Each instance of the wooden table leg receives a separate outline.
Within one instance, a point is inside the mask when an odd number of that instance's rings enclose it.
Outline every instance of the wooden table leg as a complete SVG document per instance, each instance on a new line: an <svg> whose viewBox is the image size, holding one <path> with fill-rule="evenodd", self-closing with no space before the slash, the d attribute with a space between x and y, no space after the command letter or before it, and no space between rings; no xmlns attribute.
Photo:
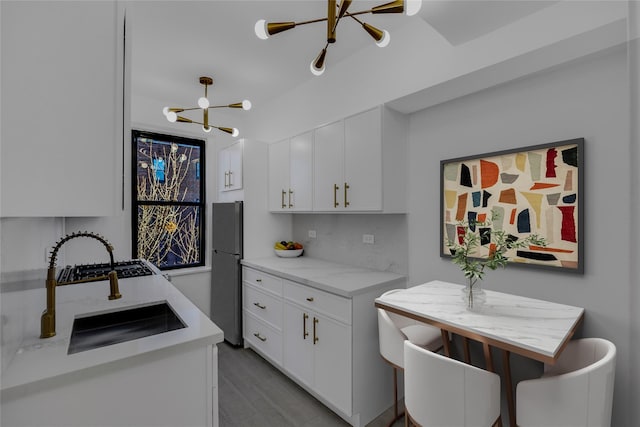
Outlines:
<svg viewBox="0 0 640 427"><path fill-rule="evenodd" d="M491 354L491 349L490 347L487 343L483 343L484 357L485 355L486 370L490 372L495 372ZM497 427L502 427L502 421L501 417L499 417L497 423Z"/></svg>
<svg viewBox="0 0 640 427"><path fill-rule="evenodd" d="M512 382L510 364L510 352L506 350L503 350L503 368L505 377L505 381L506 393L508 405L510 426L512 427L516 427L516 423L515 404L514 399Z"/></svg>
<svg viewBox="0 0 640 427"><path fill-rule="evenodd" d="M451 357L450 348L449 334L447 330L441 329L441 334L443 345L444 350L444 354L448 357Z"/></svg>

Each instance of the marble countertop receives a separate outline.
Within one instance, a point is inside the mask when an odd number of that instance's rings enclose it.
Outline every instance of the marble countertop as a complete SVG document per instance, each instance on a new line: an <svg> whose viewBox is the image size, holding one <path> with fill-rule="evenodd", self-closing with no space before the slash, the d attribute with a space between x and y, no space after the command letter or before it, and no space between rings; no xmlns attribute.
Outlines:
<svg viewBox="0 0 640 427"><path fill-rule="evenodd" d="M478 311L468 311L462 293L463 286L436 280L377 298L375 303L398 312L403 312L449 330L475 339L484 340L492 345L548 363L553 363L563 348L566 341L570 339L583 318L584 312L583 308L494 291L485 290L486 300Z"/></svg>
<svg viewBox="0 0 640 427"><path fill-rule="evenodd" d="M13 303L21 304L24 321L22 339L15 353L3 369L0 382L2 391L114 362L124 359L177 346L190 345L203 346L216 344L223 340L223 332L188 299L161 275L155 275L118 280L122 299L108 301L109 287L108 281L62 286L56 289L56 336L40 340L40 316L46 305L46 292L43 279L41 288L16 292L5 292L1 297L14 299ZM74 317L88 314L113 311L163 301L169 304L187 327L160 334L68 355L67 353Z"/></svg>
<svg viewBox="0 0 640 427"><path fill-rule="evenodd" d="M406 287L406 277L395 273L381 271L331 262L303 256L296 258L281 258L274 256L265 258L242 260L242 264L246 266L328 292L345 297L350 297L379 288L381 289L393 284L402 289Z"/></svg>

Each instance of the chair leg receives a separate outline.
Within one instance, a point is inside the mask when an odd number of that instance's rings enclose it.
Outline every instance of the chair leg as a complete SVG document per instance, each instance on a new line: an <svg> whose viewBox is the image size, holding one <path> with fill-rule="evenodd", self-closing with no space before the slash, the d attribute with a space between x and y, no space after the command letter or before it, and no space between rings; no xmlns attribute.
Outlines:
<svg viewBox="0 0 640 427"><path fill-rule="evenodd" d="M393 374L394 396L394 418L390 422L387 427L394 426L395 422L404 416L404 412L399 413L398 401L398 393L397 374L398 368L393 365Z"/></svg>

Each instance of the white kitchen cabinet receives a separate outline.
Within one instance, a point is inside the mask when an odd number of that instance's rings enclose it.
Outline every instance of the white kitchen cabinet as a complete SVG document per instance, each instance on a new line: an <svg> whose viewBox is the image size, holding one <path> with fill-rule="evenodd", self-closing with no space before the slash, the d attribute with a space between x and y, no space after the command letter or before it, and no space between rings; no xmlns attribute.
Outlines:
<svg viewBox="0 0 640 427"><path fill-rule="evenodd" d="M325 292L287 280L283 280L284 310L283 349L283 368L293 376L311 388L326 401L343 413L350 416L352 412L351 397L351 300Z"/></svg>
<svg viewBox="0 0 640 427"><path fill-rule="evenodd" d="M331 212L374 212L397 213L406 212L407 118L401 114L384 107L378 107L324 126L315 130L314 157L314 211Z"/></svg>
<svg viewBox="0 0 640 427"><path fill-rule="evenodd" d="M282 339L283 317L282 282L280 278L252 269L243 268L243 337L246 343L256 349L271 362L279 366L282 364Z"/></svg>
<svg viewBox="0 0 640 427"><path fill-rule="evenodd" d="M313 163L312 159L313 151L313 132L307 132L300 135L269 145L269 210L273 212L299 212L312 211L312 179Z"/></svg>
<svg viewBox="0 0 640 427"><path fill-rule="evenodd" d="M242 189L243 185L243 141L239 141L228 147L219 151L218 160L218 174L219 190L222 192L238 190Z"/></svg>
<svg viewBox="0 0 640 427"><path fill-rule="evenodd" d="M123 112L128 110L128 97L123 94L126 73L124 58L124 8L118 1L86 2L0 2L2 67L1 72L2 149L1 162L1 217L68 216L113 216L122 205L122 162L123 144L129 144L128 121Z"/></svg>
<svg viewBox="0 0 640 427"><path fill-rule="evenodd" d="M245 345L255 350L353 426L362 427L392 405L390 368L382 360L379 354L376 310L374 306L374 299L388 289L404 286L404 278L398 275L341 265L304 257L293 259L271 258L257 260L243 260Z"/></svg>

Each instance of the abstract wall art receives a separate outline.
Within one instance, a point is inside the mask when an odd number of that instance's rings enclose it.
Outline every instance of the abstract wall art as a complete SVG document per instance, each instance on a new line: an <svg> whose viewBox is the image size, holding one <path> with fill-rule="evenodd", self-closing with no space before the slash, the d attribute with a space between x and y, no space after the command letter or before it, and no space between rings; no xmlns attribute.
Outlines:
<svg viewBox="0 0 640 427"><path fill-rule="evenodd" d="M465 227L476 233L475 224L489 224L490 230L502 230L517 240L535 234L545 239L546 246L531 245L513 250L507 254L510 263L580 273L584 273L583 226L584 138L575 139L440 161L441 183L441 208L440 253L443 258L451 256L449 245L464 234ZM479 248L474 256L485 258L489 255L490 245L488 241Z"/></svg>

